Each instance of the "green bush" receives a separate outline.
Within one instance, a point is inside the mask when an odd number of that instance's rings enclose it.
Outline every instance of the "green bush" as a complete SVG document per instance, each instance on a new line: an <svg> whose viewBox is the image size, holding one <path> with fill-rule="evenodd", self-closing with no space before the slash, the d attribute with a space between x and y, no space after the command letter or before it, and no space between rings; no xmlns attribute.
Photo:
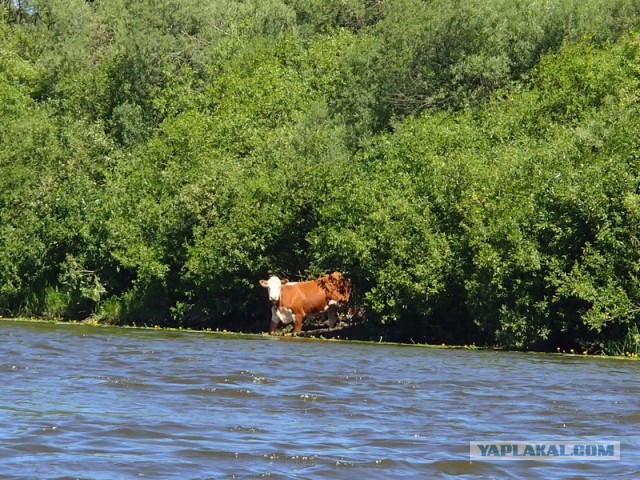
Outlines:
<svg viewBox="0 0 640 480"><path fill-rule="evenodd" d="M632 347L640 318L638 279L640 140L638 117L640 8L636 0L492 1L247 1L179 0L130 2L33 1L21 12L9 1L0 10L0 313L42 315L77 319L92 317L105 322L265 330L270 310L257 281L272 273L299 279L338 269L353 278L355 312L366 312L368 335L416 341L500 344L523 348L583 347L600 352Z"/></svg>

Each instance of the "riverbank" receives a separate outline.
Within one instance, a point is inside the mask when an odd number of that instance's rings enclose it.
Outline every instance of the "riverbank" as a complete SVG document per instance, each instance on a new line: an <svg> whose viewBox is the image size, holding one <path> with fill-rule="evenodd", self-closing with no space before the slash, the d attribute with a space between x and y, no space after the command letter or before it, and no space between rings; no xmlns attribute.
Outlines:
<svg viewBox="0 0 640 480"><path fill-rule="evenodd" d="M603 352L596 354L592 354L584 351L580 352L573 349L566 350L558 347L555 351L547 351L512 349L496 346L433 344L412 342L399 342L385 341L383 336L376 340L363 340L346 338L339 335L339 329L330 332L326 329L304 331L301 335L295 335L289 332L272 335L265 333L257 333L234 331L223 329L199 329L179 328L139 325L113 325L101 323L91 319L80 321L27 317L0 317L0 322L46 324L59 326L82 327L101 329L111 329L123 331L150 331L169 332L190 334L214 335L218 337L236 337L248 339L269 338L275 340L279 340L299 342L327 342L360 345L374 345L408 347L435 349L468 350L516 352L531 354L540 354L573 357L618 359L623 360L636 360L640 358L637 354L629 352L622 355L608 355Z"/></svg>

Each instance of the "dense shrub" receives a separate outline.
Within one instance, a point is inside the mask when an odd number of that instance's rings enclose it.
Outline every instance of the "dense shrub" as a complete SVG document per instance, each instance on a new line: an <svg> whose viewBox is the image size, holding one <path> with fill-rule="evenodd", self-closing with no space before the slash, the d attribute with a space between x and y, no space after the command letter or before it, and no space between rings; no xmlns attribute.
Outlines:
<svg viewBox="0 0 640 480"><path fill-rule="evenodd" d="M0 23L0 314L25 314L72 318L95 317L107 322L263 330L268 322L268 306L256 281L272 272L297 279L339 268L354 279L356 305L365 309L369 334L404 340L493 344L542 348L568 345L610 351L635 344L640 316L638 257L640 217L639 37L640 5L637 0L493 1L232 1L173 0L132 2L2 2Z"/></svg>

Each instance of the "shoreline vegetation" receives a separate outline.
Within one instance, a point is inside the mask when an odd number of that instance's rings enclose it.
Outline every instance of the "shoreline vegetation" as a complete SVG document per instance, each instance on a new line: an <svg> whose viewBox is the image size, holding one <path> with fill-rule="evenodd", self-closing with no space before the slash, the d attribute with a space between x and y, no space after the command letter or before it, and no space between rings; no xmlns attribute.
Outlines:
<svg viewBox="0 0 640 480"><path fill-rule="evenodd" d="M288 332L270 335L266 332L261 333L232 331L208 328L203 330L178 327L164 327L132 324L126 325L112 325L101 323L91 319L81 320L69 320L19 317L11 318L0 317L0 322L28 323L75 327L106 328L124 331L128 330L172 333L170 332L201 334L211 334L222 337L226 336L238 338L250 338L255 339L266 338L289 341L310 341L329 342L347 344L355 344L426 348L450 350L489 351L502 352L516 352L526 354L543 354L558 355L570 357L597 358L637 360L639 355L628 352L624 352L620 354L609 355L604 352L593 354L586 351L579 352L574 349L565 350L558 347L553 351L515 350L495 346L457 345L418 343L414 342L398 342L386 341L383 336L377 340L366 340L345 338L340 336L326 337L320 332L316 330L305 331L303 335L298 335Z"/></svg>
<svg viewBox="0 0 640 480"><path fill-rule="evenodd" d="M457 0L230 0L91 1L79 0L4 0L0 8L0 314L131 326L143 319L152 327L261 332L268 328L269 306L258 280L273 274L292 280L312 278L329 271L341 271L354 285L350 338L526 350L638 355L640 342L640 0Z"/></svg>

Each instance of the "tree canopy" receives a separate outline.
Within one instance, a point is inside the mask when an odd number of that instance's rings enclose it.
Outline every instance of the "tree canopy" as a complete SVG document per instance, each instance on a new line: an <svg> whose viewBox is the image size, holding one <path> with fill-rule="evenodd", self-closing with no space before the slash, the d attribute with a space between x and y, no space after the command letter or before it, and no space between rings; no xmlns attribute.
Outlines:
<svg viewBox="0 0 640 480"><path fill-rule="evenodd" d="M106 322L253 330L266 330L270 310L257 280L273 273L297 279L339 269L351 277L367 319L366 332L397 340L505 345L520 348L553 348L558 344L610 352L640 348L640 96L640 0L488 0L228 0L95 1L23 0L1 2L0 18L0 314L96 319Z"/></svg>

